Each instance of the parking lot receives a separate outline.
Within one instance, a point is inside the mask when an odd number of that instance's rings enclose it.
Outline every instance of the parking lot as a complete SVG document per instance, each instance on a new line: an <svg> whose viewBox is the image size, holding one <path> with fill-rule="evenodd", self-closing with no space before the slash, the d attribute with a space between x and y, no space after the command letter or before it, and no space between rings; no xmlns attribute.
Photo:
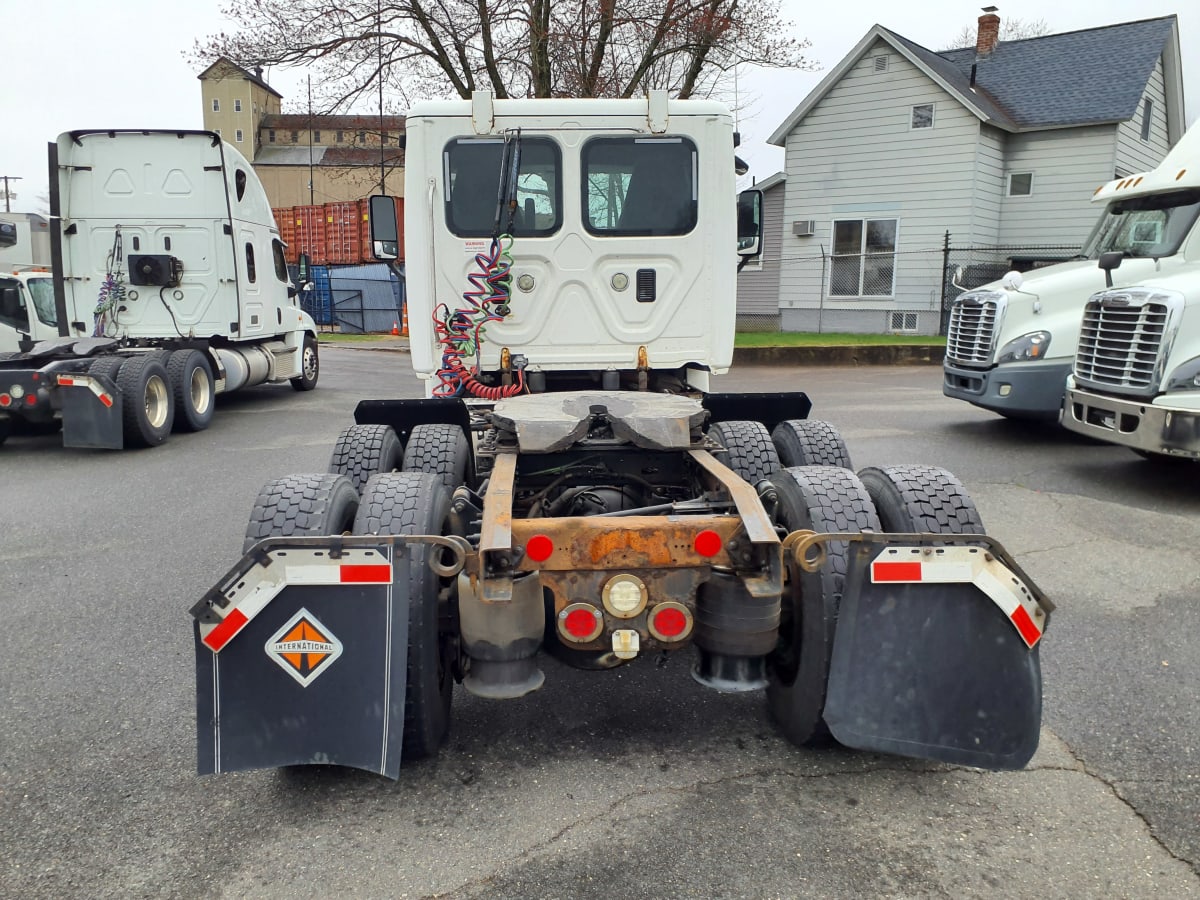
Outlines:
<svg viewBox="0 0 1200 900"><path fill-rule="evenodd" d="M322 384L309 395L271 386L221 398L212 428L144 452L63 451L55 437L11 438L0 451L0 896L739 897L1089 896L1180 897L1200 895L1200 640L1200 483L1192 464L1154 462L1050 428L1015 424L941 396L939 367L749 367L717 380L717 390L806 390L819 417L841 429L857 467L918 462L945 466L965 481L988 527L1059 606L1042 649L1046 707L1041 750L1024 772L990 773L847 751L794 749L773 729L761 696L713 694L691 680L686 659L647 660L607 673L578 672L545 660L546 686L523 701L489 702L457 690L450 741L439 758L405 767L398 783L344 770L271 771L203 778L195 776L193 645L188 608L238 559L247 515L262 483L281 474L322 470L358 399L420 395L405 354L324 347Z"/></svg>

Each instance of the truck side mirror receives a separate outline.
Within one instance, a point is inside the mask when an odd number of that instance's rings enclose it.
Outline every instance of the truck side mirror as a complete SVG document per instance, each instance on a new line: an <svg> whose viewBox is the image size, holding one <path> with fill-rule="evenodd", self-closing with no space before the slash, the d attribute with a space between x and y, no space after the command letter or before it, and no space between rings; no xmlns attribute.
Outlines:
<svg viewBox="0 0 1200 900"><path fill-rule="evenodd" d="M1113 288L1112 271L1120 266L1124 258L1124 251L1110 251L1100 254L1098 264L1101 269L1105 271L1106 281L1106 287Z"/></svg>
<svg viewBox="0 0 1200 900"><path fill-rule="evenodd" d="M371 196L369 203L369 225L372 254L376 260L394 260L399 258L399 232L394 198L384 195Z"/></svg>
<svg viewBox="0 0 1200 900"><path fill-rule="evenodd" d="M16 245L18 238L16 225L6 221L0 221L0 249L10 248Z"/></svg>
<svg viewBox="0 0 1200 900"><path fill-rule="evenodd" d="M309 278L310 258L306 253L301 253L298 258L298 268L297 281L301 283L307 282Z"/></svg>
<svg viewBox="0 0 1200 900"><path fill-rule="evenodd" d="M751 189L739 193L737 205L737 254L744 262L761 254L763 241L762 226L762 191Z"/></svg>

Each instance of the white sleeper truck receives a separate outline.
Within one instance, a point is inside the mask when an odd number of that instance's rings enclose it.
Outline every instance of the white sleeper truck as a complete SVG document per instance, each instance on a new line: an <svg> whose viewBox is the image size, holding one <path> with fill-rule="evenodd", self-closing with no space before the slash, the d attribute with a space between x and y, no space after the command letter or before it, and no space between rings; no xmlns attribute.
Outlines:
<svg viewBox="0 0 1200 900"><path fill-rule="evenodd" d="M1072 369L1080 339L1081 314L1088 297L1108 289L1129 286L1195 266L1197 249L1195 195L1188 190L1200 161L1200 130L1193 126L1154 171L1115 180L1096 191L1092 201L1105 207L1078 260L1037 269L1023 276L1011 271L1004 279L961 294L953 304L947 332L943 393L1011 418L1057 420L1062 407L1067 376ZM1103 261L1120 258L1120 266L1102 269ZM1180 170L1190 170L1182 182L1175 179Z"/></svg>
<svg viewBox="0 0 1200 900"><path fill-rule="evenodd" d="M642 100L473 100L417 104L407 116L405 225L413 366L427 387L423 400L363 400L333 450L327 471L281 477L265 485L253 505L241 560L194 606L198 771L208 773L290 765L337 764L397 777L401 762L435 754L448 734L455 682L476 696L513 702L544 684L543 653L588 671L682 658L697 682L718 691L761 691L781 732L798 745L834 739L848 746L996 769L1021 768L1036 750L1041 716L1040 644L1052 606L984 527L960 482L942 469L912 464L852 470L844 442L831 424L807 418L811 403L803 393L725 394L711 391L710 378L731 364L737 252L749 258L761 249L761 194L735 195L733 117L720 104L651 95ZM372 242L380 258L396 256L395 208L373 203Z"/></svg>
<svg viewBox="0 0 1200 900"><path fill-rule="evenodd" d="M214 133L190 131L78 131L62 134L51 147L51 274L0 277L0 312L11 312L18 346L0 353L0 443L14 431L61 425L65 447L114 448L159 445L174 430L199 431L209 426L217 394L268 382L290 382L298 391L315 388L319 367L315 323L300 308L284 262L284 252L266 195L246 158Z"/></svg>
<svg viewBox="0 0 1200 900"><path fill-rule="evenodd" d="M1200 459L1200 227L1200 125L1193 126L1156 170L1108 184L1100 194L1109 204L1111 230L1132 235L1149 265L1137 265L1133 278L1125 272L1132 260L1120 253L1101 258L1100 265L1111 275L1112 284L1086 298L1080 326L1080 336L1062 410L1062 422L1068 429L1131 448L1144 456Z"/></svg>

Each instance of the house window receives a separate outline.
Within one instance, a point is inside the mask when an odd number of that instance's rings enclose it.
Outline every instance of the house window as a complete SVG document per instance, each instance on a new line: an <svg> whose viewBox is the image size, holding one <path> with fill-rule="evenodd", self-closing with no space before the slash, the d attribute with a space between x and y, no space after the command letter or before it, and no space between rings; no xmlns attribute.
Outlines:
<svg viewBox="0 0 1200 900"><path fill-rule="evenodd" d="M273 128L268 131L268 143L276 143L276 132Z"/></svg>
<svg viewBox="0 0 1200 900"><path fill-rule="evenodd" d="M243 133L242 129L235 129L235 142L243 142Z"/></svg>
<svg viewBox="0 0 1200 900"><path fill-rule="evenodd" d="M833 254L830 277L830 295L834 297L885 297L893 295L897 228L898 219L872 219L868 220L835 220L833 224Z"/></svg>
<svg viewBox="0 0 1200 900"><path fill-rule="evenodd" d="M344 132L341 130L336 130L336 143L343 143L344 139Z"/></svg>
<svg viewBox="0 0 1200 900"><path fill-rule="evenodd" d="M1023 196L1029 196L1032 192L1032 173L1010 173L1008 177L1008 187L1007 194L1012 197Z"/></svg>
<svg viewBox="0 0 1200 900"><path fill-rule="evenodd" d="M382 132L380 138L382 147L388 145L388 133L386 131Z"/></svg>
<svg viewBox="0 0 1200 900"><path fill-rule="evenodd" d="M321 130L313 130L312 133L312 139L313 143L321 143Z"/></svg>
<svg viewBox="0 0 1200 900"><path fill-rule="evenodd" d="M1153 105L1151 99L1145 99L1143 103L1142 113L1141 130L1140 135L1142 141L1149 141L1152 120Z"/></svg>
<svg viewBox="0 0 1200 900"><path fill-rule="evenodd" d="M932 128L934 124L934 104L922 104L912 106L911 111L910 128L914 130L917 129Z"/></svg>
<svg viewBox="0 0 1200 900"><path fill-rule="evenodd" d="M212 112L219 112L220 110L219 98L213 98L212 103Z"/></svg>
<svg viewBox="0 0 1200 900"><path fill-rule="evenodd" d="M888 70L889 64L889 55L881 55L873 58L873 63L874 71L878 73L885 72Z"/></svg>
<svg viewBox="0 0 1200 900"><path fill-rule="evenodd" d="M359 145L366 145L366 131L358 131L358 141Z"/></svg>
<svg viewBox="0 0 1200 900"><path fill-rule="evenodd" d="M298 143L298 131L293 130L291 133L291 143Z"/></svg>
<svg viewBox="0 0 1200 900"><path fill-rule="evenodd" d="M242 112L242 103L241 99L234 99L235 108L235 112Z"/></svg>

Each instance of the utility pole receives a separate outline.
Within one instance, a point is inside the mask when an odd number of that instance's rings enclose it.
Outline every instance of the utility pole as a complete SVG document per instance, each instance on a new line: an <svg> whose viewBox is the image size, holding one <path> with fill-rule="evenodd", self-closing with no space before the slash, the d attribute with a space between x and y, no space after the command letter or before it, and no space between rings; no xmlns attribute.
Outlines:
<svg viewBox="0 0 1200 900"><path fill-rule="evenodd" d="M21 176L14 176L4 175L0 177L4 182L4 188L5 212L11 212L11 196L9 189L9 181L23 180Z"/></svg>
<svg viewBox="0 0 1200 900"><path fill-rule="evenodd" d="M381 0L377 0L377 39L378 91L380 131L380 193L386 196L386 165L384 139L385 129L383 97L383 82L384 78L383 59L383 46Z"/></svg>

